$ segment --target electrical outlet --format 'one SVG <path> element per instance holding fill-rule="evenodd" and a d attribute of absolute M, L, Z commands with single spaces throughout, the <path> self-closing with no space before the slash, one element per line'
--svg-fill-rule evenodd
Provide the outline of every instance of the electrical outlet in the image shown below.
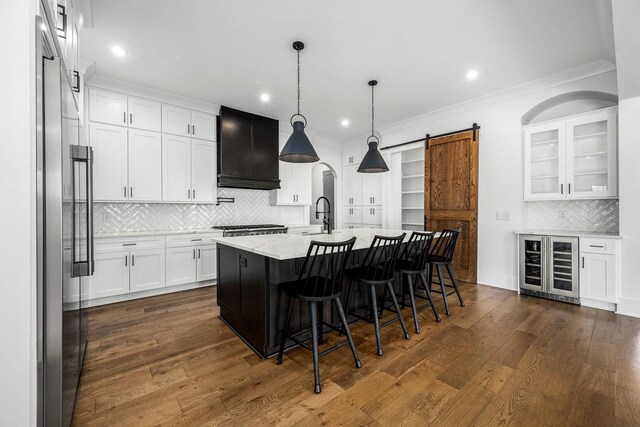
<path fill-rule="evenodd" d="M 497 211 L 496 216 L 496 218 L 497 220 L 510 221 L 510 212 Z"/>

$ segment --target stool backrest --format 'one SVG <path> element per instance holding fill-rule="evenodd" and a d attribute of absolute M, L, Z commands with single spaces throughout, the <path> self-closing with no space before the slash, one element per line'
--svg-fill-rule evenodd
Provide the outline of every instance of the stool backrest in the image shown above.
<path fill-rule="evenodd" d="M 362 277 L 368 280 L 381 281 L 386 281 L 393 278 L 396 264 L 399 256 L 401 245 L 407 233 L 401 235 L 396 237 L 388 237 L 376 235 L 369 248 L 361 264 L 361 271 Z"/>
<path fill-rule="evenodd" d="M 433 232 L 424 232 L 414 231 L 404 249 L 400 258 L 405 262 L 405 268 L 411 271 L 421 271 L 426 269 L 426 265 L 433 241 L 435 233 Z"/>
<path fill-rule="evenodd" d="M 298 277 L 299 281 L 302 285 L 306 292 L 317 293 L 332 294 L 334 289 L 338 292 L 341 288 L 343 273 L 355 242 L 357 238 L 353 237 L 351 239 L 339 242 L 325 242 L 311 241 L 309 248 Z"/>
<path fill-rule="evenodd" d="M 461 228 L 456 229 L 458 230 L 452 230 L 444 229 L 440 234 L 432 248 L 430 253 L 430 257 L 434 257 L 446 262 L 452 262 L 456 244 Z"/>

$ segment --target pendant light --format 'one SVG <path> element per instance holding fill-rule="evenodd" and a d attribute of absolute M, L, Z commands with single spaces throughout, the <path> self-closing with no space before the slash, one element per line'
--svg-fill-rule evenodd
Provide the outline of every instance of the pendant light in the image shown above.
<path fill-rule="evenodd" d="M 293 48 L 297 53 L 297 76 L 298 80 L 297 89 L 297 113 L 292 116 L 290 122 L 293 128 L 293 131 L 282 150 L 279 156 L 279 160 L 286 162 L 297 163 L 310 163 L 318 161 L 319 158 L 309 139 L 304 132 L 307 122 L 306 118 L 300 113 L 300 53 L 304 48 L 304 44 L 298 40 L 293 43 Z M 296 115 L 304 119 L 304 124 L 301 120 L 292 121 Z"/>
<path fill-rule="evenodd" d="M 372 100 L 371 106 L 372 110 L 371 129 L 371 135 L 367 138 L 368 150 L 363 159 L 357 171 L 361 173 L 377 173 L 390 171 L 378 149 L 379 141 L 378 137 L 374 133 L 374 88 L 377 84 L 377 80 L 370 80 L 368 83 L 371 88 Z"/>

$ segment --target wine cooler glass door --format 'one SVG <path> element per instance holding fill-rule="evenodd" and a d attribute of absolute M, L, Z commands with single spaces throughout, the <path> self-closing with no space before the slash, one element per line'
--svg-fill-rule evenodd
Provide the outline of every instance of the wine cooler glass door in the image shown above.
<path fill-rule="evenodd" d="M 543 245 L 545 237 L 541 236 L 521 235 L 519 240 L 520 252 L 520 288 L 538 291 L 544 291 L 545 266 L 544 249 Z"/>
<path fill-rule="evenodd" d="M 579 297 L 578 268 L 578 238 L 550 237 L 548 249 L 549 281 L 549 292 L 560 295 L 575 297 Z"/>

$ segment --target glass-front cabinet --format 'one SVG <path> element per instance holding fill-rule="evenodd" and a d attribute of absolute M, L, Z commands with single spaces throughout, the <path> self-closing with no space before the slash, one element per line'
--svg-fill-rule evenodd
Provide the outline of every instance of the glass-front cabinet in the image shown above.
<path fill-rule="evenodd" d="M 525 148 L 525 161 L 524 200 L 580 199 L 595 198 L 617 198 L 617 132 L 616 121 L 617 109 L 613 107 L 562 119 L 529 125 L 524 128 Z"/>
<path fill-rule="evenodd" d="M 544 245 L 546 237 L 533 235 L 528 235 L 520 237 L 520 288 L 529 289 L 535 291 L 544 291 L 545 271 Z"/>

